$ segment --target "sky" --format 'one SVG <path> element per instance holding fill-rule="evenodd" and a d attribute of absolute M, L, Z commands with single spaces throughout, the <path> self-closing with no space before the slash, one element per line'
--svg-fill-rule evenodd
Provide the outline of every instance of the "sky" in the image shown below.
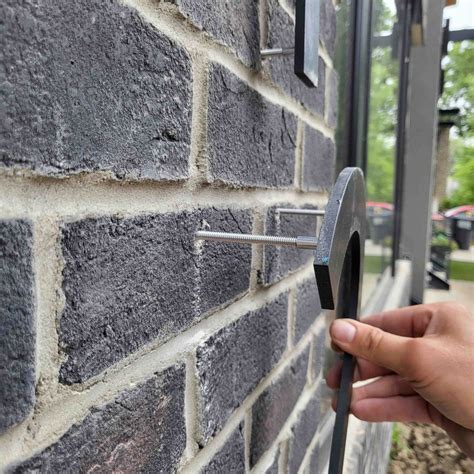
<path fill-rule="evenodd" d="M 474 28 L 474 0 L 457 0 L 456 5 L 444 8 L 444 15 L 443 15 L 445 19 L 450 18 L 450 30 L 457 30 L 469 28 Z"/>

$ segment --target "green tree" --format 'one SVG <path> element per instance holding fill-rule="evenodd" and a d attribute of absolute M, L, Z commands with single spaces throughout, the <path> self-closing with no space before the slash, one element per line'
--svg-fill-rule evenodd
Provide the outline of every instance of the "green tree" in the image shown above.
<path fill-rule="evenodd" d="M 474 204 L 474 41 L 465 41 L 458 43 L 451 44 L 448 55 L 444 62 L 445 76 L 445 86 L 440 102 L 442 108 L 459 108 L 460 112 L 458 120 L 454 128 L 452 141 L 453 161 L 450 175 L 457 183 L 457 189 L 441 204 L 445 209 L 465 204 Z"/>

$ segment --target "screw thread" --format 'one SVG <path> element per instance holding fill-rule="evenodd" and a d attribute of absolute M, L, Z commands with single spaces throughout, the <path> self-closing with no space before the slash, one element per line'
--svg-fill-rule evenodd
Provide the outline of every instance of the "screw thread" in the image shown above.
<path fill-rule="evenodd" d="M 316 248 L 316 239 L 309 237 L 302 238 L 298 237 L 268 236 L 248 234 L 229 233 L 206 231 L 198 231 L 195 235 L 196 240 L 208 240 L 232 243 L 261 244 L 266 244 L 280 246 L 285 246 L 299 248 Z"/>

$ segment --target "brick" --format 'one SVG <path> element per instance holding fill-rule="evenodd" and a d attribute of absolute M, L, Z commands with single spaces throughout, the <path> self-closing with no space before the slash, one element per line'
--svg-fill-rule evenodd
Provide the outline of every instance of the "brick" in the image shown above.
<path fill-rule="evenodd" d="M 332 70 L 328 70 L 328 78 L 327 93 L 328 97 L 327 118 L 327 122 L 329 127 L 334 128 L 337 126 L 338 99 L 338 77 L 336 72 Z"/>
<path fill-rule="evenodd" d="M 279 472 L 279 466 L 280 450 L 280 446 L 275 454 L 273 461 L 271 465 L 266 469 L 265 474 L 278 474 Z"/>
<path fill-rule="evenodd" d="M 33 263 L 33 232 L 31 223 L 24 220 L 1 220 L 0 225 L 0 381 L 0 432 L 26 418 L 35 403 L 35 305 Z"/>
<path fill-rule="evenodd" d="M 230 232 L 251 232 L 251 219 L 248 211 L 206 209 L 197 211 L 156 215 L 146 215 L 130 218 L 110 217 L 92 218 L 63 224 L 61 242 L 65 264 L 63 272 L 63 289 L 65 296 L 65 308 L 60 321 L 59 341 L 66 359 L 60 370 L 61 381 L 68 384 L 82 382 L 152 341 L 163 342 L 200 320 L 213 308 L 234 299 L 248 289 L 251 257 L 251 248 L 246 246 L 205 243 L 194 246 L 194 232 L 207 223 L 212 228 Z"/>
<path fill-rule="evenodd" d="M 305 350 L 285 371 L 282 376 L 265 390 L 260 396 L 255 403 L 252 410 L 252 429 L 250 447 L 250 463 L 252 467 L 257 463 L 262 454 L 268 449 L 277 437 L 285 422 L 291 413 L 305 385 L 308 362 L 308 350 Z"/>
<path fill-rule="evenodd" d="M 295 163 L 294 159 L 296 139 L 296 117 L 280 107 L 269 102 L 230 72 L 221 66 L 215 64 L 211 67 L 209 89 L 208 137 L 209 171 L 211 179 L 239 186 L 277 187 L 289 187 L 293 185 Z"/>
<path fill-rule="evenodd" d="M 265 61 L 265 68 L 269 74 L 273 82 L 279 86 L 284 92 L 302 104 L 317 115 L 324 116 L 325 98 L 325 65 L 323 60 L 319 57 L 318 74 L 318 86 L 314 88 L 307 87 L 294 73 L 294 60 L 293 56 L 288 56 L 284 57 L 274 58 Z M 268 10 L 268 48 L 276 48 L 288 45 L 294 45 L 294 23 L 290 16 L 282 9 L 277 0 L 270 0 Z"/>
<path fill-rule="evenodd" d="M 330 451 L 332 439 L 332 429 L 327 436 L 322 439 L 320 438 L 311 456 L 309 470 L 310 473 L 319 473 L 327 471 L 328 464 L 330 455 Z M 373 471 L 357 471 L 360 472 L 373 472 Z M 374 471 L 377 472 L 381 471 Z"/>
<path fill-rule="evenodd" d="M 214 334 L 197 348 L 197 372 L 199 379 L 201 414 L 201 429 L 204 442 L 215 434 L 222 428 L 232 412 L 240 406 L 244 400 L 279 360 L 285 350 L 287 341 L 287 320 L 288 298 L 287 294 L 283 294 L 260 309 L 248 313 L 238 320 Z"/>
<path fill-rule="evenodd" d="M 336 41 L 336 11 L 332 0 L 320 0 L 320 40 L 325 46 L 330 56 L 332 57 L 334 56 Z"/>
<path fill-rule="evenodd" d="M 207 33 L 220 43 L 231 48 L 247 66 L 255 67 L 259 64 L 260 56 L 260 43 L 258 2 L 251 0 L 241 0 L 237 2 L 222 0 L 202 0 L 198 2 L 194 0 L 174 0 L 182 14 L 187 18 L 198 28 Z"/>
<path fill-rule="evenodd" d="M 55 443 L 15 468 L 13 472 L 17 473 L 42 472 L 95 472 L 107 473 L 118 472 L 175 472 L 185 447 L 186 439 L 184 409 L 185 371 L 183 365 L 172 367 L 135 388 L 121 393 L 113 400 L 101 406 L 94 407 L 82 421 L 74 425 Z"/>
<path fill-rule="evenodd" d="M 229 473 L 245 473 L 245 445 L 243 431 L 243 423 L 241 423 L 234 431 L 225 444 L 218 452 L 209 463 L 201 472 L 204 474 L 211 474 L 228 472 Z"/>
<path fill-rule="evenodd" d="M 2 51 L 5 77 L 1 80 L 6 108 L 5 128 L 2 133 L 0 166 L 28 168 L 42 175 L 69 174 L 83 172 L 108 171 L 118 178 L 164 180 L 182 179 L 187 176 L 191 121 L 191 62 L 186 52 L 142 20 L 138 14 L 115 1 L 61 0 L 7 0 L 1 4 L 4 23 Z"/>
<path fill-rule="evenodd" d="M 313 339 L 312 367 L 313 376 L 313 380 L 317 380 L 316 379 L 322 371 L 326 372 L 328 368 L 326 365 L 327 361 L 329 361 L 331 357 L 327 354 L 328 352 L 333 353 L 329 346 L 326 345 L 326 336 L 327 330 L 324 326 Z"/>
<path fill-rule="evenodd" d="M 335 147 L 334 143 L 330 138 L 326 137 L 320 132 L 308 126 L 305 127 L 304 142 L 303 175 L 302 186 L 305 191 L 318 191 L 329 190 L 333 184 L 334 180 L 335 158 Z"/>
<path fill-rule="evenodd" d="M 297 270 L 310 261 L 313 257 L 313 250 L 304 250 L 285 247 L 265 246 L 264 251 L 263 276 L 263 282 L 267 285 L 278 281 Z M 269 235 L 292 236 L 316 236 L 316 219 L 294 215 L 278 215 L 275 211 L 277 207 L 295 207 L 288 203 L 280 203 L 282 204 L 269 208 L 267 211 L 265 223 L 265 233 Z"/>
<path fill-rule="evenodd" d="M 289 474 L 297 473 L 310 444 L 317 431 L 320 419 L 320 403 L 318 390 L 310 400 L 305 408 L 301 413 L 296 423 L 292 428 L 293 436 L 290 445 L 288 461 L 288 470 Z"/>
<path fill-rule="evenodd" d="M 321 306 L 318 293 L 318 289 L 316 284 L 315 277 L 308 280 L 298 288 L 297 295 L 296 315 L 295 322 L 295 344 L 304 336 L 306 332 L 320 314 L 321 312 Z"/>

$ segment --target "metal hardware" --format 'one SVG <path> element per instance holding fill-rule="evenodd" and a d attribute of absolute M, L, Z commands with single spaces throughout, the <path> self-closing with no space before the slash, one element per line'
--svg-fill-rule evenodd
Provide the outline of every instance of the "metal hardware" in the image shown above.
<path fill-rule="evenodd" d="M 233 243 L 260 244 L 286 246 L 302 249 L 315 249 L 314 270 L 322 309 L 335 310 L 335 317 L 358 318 L 362 285 L 366 216 L 365 212 L 366 204 L 364 179 L 362 171 L 358 168 L 345 168 L 340 174 L 333 188 L 325 211 L 321 210 L 277 208 L 280 213 L 324 216 L 319 237 L 287 237 L 200 231 L 195 234 L 196 240 L 210 240 Z M 343 361 L 329 463 L 329 474 L 342 474 L 352 389 L 352 383 L 356 359 L 346 352 L 343 356 Z"/>
<path fill-rule="evenodd" d="M 296 0 L 295 19 L 295 46 L 263 49 L 260 52 L 262 58 L 294 55 L 294 72 L 304 83 L 308 87 L 316 87 L 318 83 L 319 53 L 319 22 L 320 0 Z"/>
<path fill-rule="evenodd" d="M 231 243 L 256 244 L 262 244 L 280 246 L 292 247 L 300 249 L 315 249 L 317 240 L 315 237 L 306 237 L 300 236 L 295 238 L 291 237 L 269 236 L 261 235 L 232 233 L 205 231 L 199 231 L 195 233 L 195 240 L 204 240 L 217 241 Z"/>
<path fill-rule="evenodd" d="M 326 309 L 335 309 L 335 317 L 358 318 L 362 285 L 366 218 L 365 211 L 366 206 L 365 187 L 362 171 L 358 168 L 345 168 L 340 174 L 333 188 L 326 208 L 326 212 L 319 235 L 315 256 L 314 266 L 321 306 Z M 350 406 L 355 360 L 350 354 L 344 353 L 343 361 L 329 463 L 329 474 L 342 474 Z"/>
<path fill-rule="evenodd" d="M 289 56 L 294 54 L 294 48 L 272 48 L 270 49 L 262 49 L 260 52 L 262 58 L 264 58 L 276 56 Z"/>
<path fill-rule="evenodd" d="M 318 83 L 319 53 L 319 24 L 320 0 L 296 0 L 295 23 L 295 50 L 294 73 L 309 87 L 316 87 Z"/>
<path fill-rule="evenodd" d="M 277 208 L 275 213 L 284 214 L 295 215 L 316 216 L 322 216 L 326 215 L 324 210 L 314 209 L 303 209 L 281 208 Z"/>

